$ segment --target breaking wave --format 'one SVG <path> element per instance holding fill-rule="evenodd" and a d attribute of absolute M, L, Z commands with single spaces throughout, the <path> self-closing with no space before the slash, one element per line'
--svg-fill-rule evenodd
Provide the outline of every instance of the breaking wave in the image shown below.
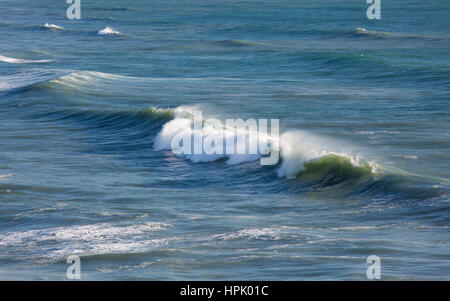
<path fill-rule="evenodd" d="M 317 177 L 333 174 L 341 178 L 350 178 L 370 176 L 374 174 L 378 164 L 362 159 L 342 144 L 298 130 L 285 132 L 280 137 L 272 136 L 267 131 L 260 133 L 248 130 L 229 132 L 227 127 L 217 127 L 207 120 L 203 122 L 203 130 L 194 128 L 194 115 L 195 107 L 182 106 L 173 110 L 174 118 L 163 125 L 161 131 L 157 134 L 153 148 L 158 151 L 169 150 L 173 152 L 179 157 L 188 159 L 194 163 L 207 162 L 226 159 L 226 163 L 231 165 L 255 161 L 273 151 L 280 153 L 281 163 L 278 163 L 277 176 L 290 179 L 298 177 L 304 178 Z M 246 150 L 243 154 L 234 153 L 227 151 L 227 141 L 233 141 L 236 149 Z M 207 142 L 213 144 L 212 141 L 219 141 L 223 143 L 213 147 L 213 151 L 205 151 L 201 144 Z M 189 147 L 187 154 L 181 144 L 172 142 L 178 137 L 185 137 L 182 144 L 188 141 Z M 257 152 L 249 152 L 250 144 L 258 145 Z M 201 153 L 189 151 L 193 149 L 202 150 Z M 229 134 L 233 135 L 232 140 L 228 140 Z M 197 140 L 195 136 L 202 138 Z"/>

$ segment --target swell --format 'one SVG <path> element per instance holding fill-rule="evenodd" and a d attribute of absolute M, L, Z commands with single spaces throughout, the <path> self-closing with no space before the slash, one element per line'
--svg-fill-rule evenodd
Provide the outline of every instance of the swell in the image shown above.
<path fill-rule="evenodd" d="M 88 129 L 101 129 L 110 131 L 112 133 L 118 134 L 125 131 L 135 129 L 139 129 L 143 131 L 154 131 L 159 130 L 164 123 L 171 119 L 173 115 L 173 111 L 169 109 L 165 110 L 152 107 L 147 109 L 114 111 L 116 110 L 106 110 L 102 111 L 85 109 L 69 108 L 44 112 L 34 113 L 29 116 L 34 119 L 47 122 L 71 122 L 84 123 L 88 125 Z"/>
<path fill-rule="evenodd" d="M 259 43 L 247 40 L 231 39 L 227 39 L 229 40 L 222 40 L 213 42 L 212 44 L 215 45 L 226 47 L 242 47 L 257 46 L 262 45 Z"/>
<path fill-rule="evenodd" d="M 49 84 L 53 83 L 57 85 L 47 85 L 48 90 L 54 88 L 61 89 L 68 88 L 73 89 L 70 91 L 78 90 L 79 92 L 106 91 L 106 86 L 119 85 L 125 88 L 128 86 L 136 87 L 136 85 L 144 85 L 147 78 L 139 78 L 106 73 L 87 71 L 59 70 L 31 69 L 32 70 L 18 72 L 3 76 L 0 76 L 0 93 L 18 93 L 26 89 L 30 89 L 40 84 Z"/>
<path fill-rule="evenodd" d="M 448 85 L 449 69 L 445 64 L 426 62 L 417 63 L 413 60 L 403 62 L 395 59 L 401 55 L 399 54 L 390 57 L 386 56 L 381 56 L 375 53 L 349 52 L 339 52 L 307 51 L 309 52 L 294 53 L 288 59 L 291 61 L 299 59 L 308 63 L 309 67 L 312 71 L 326 71 L 333 75 L 340 77 L 344 74 L 348 78 L 352 78 L 376 80 L 378 82 L 390 82 L 395 79 L 403 84 L 410 85 L 412 81 L 417 85 L 428 84 L 438 84 Z"/>
<path fill-rule="evenodd" d="M 414 34 L 410 34 L 390 32 L 382 31 L 370 30 L 362 27 L 358 27 L 350 31 L 344 32 L 344 36 L 354 37 L 359 38 L 363 37 L 373 39 L 386 39 L 407 40 L 445 40 L 445 37 Z"/>
<path fill-rule="evenodd" d="M 56 79 L 62 77 L 71 73 L 72 72 L 57 70 L 59 71 L 31 70 L 29 71 L 24 71 L 11 74 L 10 75 L 0 76 L 0 94 L 18 93 L 22 91 L 33 87 L 39 84 L 47 82 L 51 80 Z"/>

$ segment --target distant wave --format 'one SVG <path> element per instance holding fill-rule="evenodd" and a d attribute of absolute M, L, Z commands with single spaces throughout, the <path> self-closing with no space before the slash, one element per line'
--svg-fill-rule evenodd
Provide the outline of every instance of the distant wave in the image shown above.
<path fill-rule="evenodd" d="M 2 180 L 9 177 L 14 176 L 11 174 L 3 174 L 5 175 L 0 175 L 0 180 Z"/>
<path fill-rule="evenodd" d="M 31 60 L 14 58 L 8 57 L 1 55 L 0 56 L 0 61 L 16 64 L 25 64 L 42 63 L 46 63 L 54 61 L 52 60 Z"/>
<path fill-rule="evenodd" d="M 135 8 L 127 7 L 121 7 L 115 6 L 117 7 L 95 7 L 91 8 L 91 10 L 96 11 L 96 10 L 109 11 L 131 11 L 136 10 Z"/>
<path fill-rule="evenodd" d="M 362 37 L 368 37 L 382 39 L 407 39 L 405 40 L 414 39 L 425 39 L 436 40 L 440 40 L 444 37 L 434 36 L 420 35 L 416 34 L 394 33 L 381 31 L 369 30 L 365 28 L 359 27 L 350 32 L 350 34 Z"/>
<path fill-rule="evenodd" d="M 45 28 L 53 30 L 64 30 L 64 28 L 60 26 L 58 26 L 54 24 L 51 24 L 47 23 L 44 25 L 44 29 Z"/>
<path fill-rule="evenodd" d="M 105 29 L 99 31 L 98 34 L 99 35 L 120 35 L 123 34 L 118 31 L 115 31 L 115 30 L 109 27 L 108 27 L 104 28 Z"/>
<path fill-rule="evenodd" d="M 222 46 L 233 47 L 237 47 L 254 46 L 259 45 L 258 43 L 246 40 L 232 39 L 228 39 L 230 40 L 223 40 L 214 42 L 214 44 Z"/>
<path fill-rule="evenodd" d="M 382 37 L 389 37 L 390 35 L 390 34 L 386 32 L 382 32 L 378 31 L 368 30 L 365 28 L 356 28 L 354 31 L 355 34 L 365 36 Z"/>
<path fill-rule="evenodd" d="M 10 88 L 15 89 L 19 87 L 32 85 L 34 82 L 39 83 L 49 81 L 53 84 L 76 91 L 80 93 L 108 93 L 110 87 L 116 88 L 113 93 L 127 93 L 130 89 L 133 90 L 138 88 L 147 89 L 149 83 L 161 81 L 198 81 L 202 78 L 190 78 L 154 77 L 136 77 L 116 74 L 91 71 L 65 70 L 33 70 L 26 72 L 22 72 L 5 76 L 0 76 L 0 91 L 4 91 Z"/>

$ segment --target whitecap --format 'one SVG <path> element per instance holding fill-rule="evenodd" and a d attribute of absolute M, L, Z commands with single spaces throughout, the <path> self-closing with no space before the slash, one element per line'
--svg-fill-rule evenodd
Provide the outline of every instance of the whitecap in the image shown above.
<path fill-rule="evenodd" d="M 46 23 L 44 26 L 45 28 L 53 30 L 64 30 L 64 28 L 60 26 L 58 26 L 54 24 L 52 24 Z"/>
<path fill-rule="evenodd" d="M 31 60 L 14 58 L 8 57 L 1 55 L 0 56 L 0 61 L 7 62 L 5 63 L 23 64 L 41 63 L 45 63 L 52 62 L 52 60 Z"/>
<path fill-rule="evenodd" d="M 109 27 L 108 27 L 104 28 L 105 29 L 99 31 L 98 34 L 99 35 L 120 35 L 122 34 L 118 31 L 115 31 L 115 30 Z"/>

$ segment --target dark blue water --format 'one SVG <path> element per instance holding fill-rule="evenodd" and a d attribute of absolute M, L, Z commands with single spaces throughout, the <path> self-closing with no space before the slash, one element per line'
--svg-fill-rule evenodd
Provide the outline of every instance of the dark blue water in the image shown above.
<path fill-rule="evenodd" d="M 378 255 L 381 260 L 381 279 L 450 279 L 450 230 L 449 173 L 450 126 L 449 1 L 382 1 L 382 20 L 367 20 L 365 1 L 280 1 L 270 0 L 248 1 L 170 1 L 81 1 L 81 20 L 67 20 L 65 1 L 0 0 L 0 279 L 66 280 L 67 256 L 80 255 L 83 280 L 215 280 L 238 279 L 265 280 L 365 280 L 368 255 Z M 201 110 L 205 118 L 279 119 L 281 159 L 277 165 L 263 166 L 253 157 L 234 165 L 226 158 L 177 156 L 167 148 L 158 147 L 158 139 L 167 138 L 163 129 L 182 124 L 194 110 Z"/>

